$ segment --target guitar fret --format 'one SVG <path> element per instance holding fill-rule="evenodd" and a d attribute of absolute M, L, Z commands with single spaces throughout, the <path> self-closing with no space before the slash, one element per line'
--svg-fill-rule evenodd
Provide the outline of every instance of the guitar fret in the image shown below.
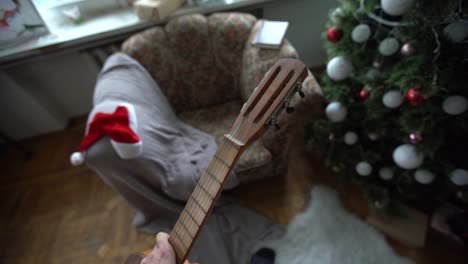
<path fill-rule="evenodd" d="M 184 223 L 186 227 L 190 230 L 192 230 L 198 228 L 200 226 L 190 215 L 186 215 L 189 213 L 185 212 L 182 212 L 181 216 L 181 220 L 185 221 Z M 190 233 L 193 235 L 195 234 Z"/>
<path fill-rule="evenodd" d="M 222 163 L 225 167 L 230 168 L 230 166 L 225 160 L 221 158 L 216 154 L 213 156 Z"/>
<path fill-rule="evenodd" d="M 182 243 L 177 235 L 172 236 L 173 232 L 171 232 L 170 239 L 171 243 L 174 248 L 177 255 L 184 255 L 184 254 L 186 251 Z"/>
<path fill-rule="evenodd" d="M 189 229 L 186 225 L 187 224 L 183 222 L 185 221 L 180 221 L 181 225 L 186 231 L 186 232 L 192 239 L 194 236 L 195 235 L 191 233 Z"/>
<path fill-rule="evenodd" d="M 207 191 L 203 185 L 204 184 L 198 184 L 203 191 L 207 194 L 208 194 L 208 195 L 211 199 L 215 199 L 214 198 L 213 194 L 212 196 L 211 193 Z"/>
<path fill-rule="evenodd" d="M 208 177 L 209 180 L 210 178 L 210 182 L 211 184 L 210 189 L 213 190 L 214 194 L 213 192 L 212 194 L 215 198 L 217 194 L 222 183 L 219 180 L 215 180 L 211 178 L 213 177 Z"/>
<path fill-rule="evenodd" d="M 195 207 L 192 202 L 192 204 L 191 207 L 187 208 L 187 209 L 193 217 L 199 226 L 202 224 L 204 219 L 205 213 L 203 213 L 203 211 L 198 209 L 198 207 Z"/>
<path fill-rule="evenodd" d="M 207 170 L 206 172 L 211 178 L 216 180 L 220 185 L 222 184 L 221 180 L 220 180 L 213 174 L 209 171 Z"/>
<path fill-rule="evenodd" d="M 190 245 L 192 238 L 193 240 L 193 236 L 192 236 L 184 229 L 183 229 L 178 228 L 174 230 L 179 236 L 182 240 L 184 246 L 188 249 L 188 245 Z"/>
<path fill-rule="evenodd" d="M 183 250 L 189 249 L 188 248 L 186 244 L 185 246 L 185 242 L 181 237 L 181 235 L 176 231 L 179 229 L 173 229 L 173 232 L 170 233 L 174 233 L 177 239 L 178 241 L 179 239 L 180 245 L 181 245 Z"/>
<path fill-rule="evenodd" d="M 192 200 L 196 203 L 194 204 L 198 204 L 197 205 L 203 212 L 204 213 L 206 214 L 207 212 L 204 208 L 195 197 L 195 195 Z"/>
<path fill-rule="evenodd" d="M 192 220 L 199 226 L 201 225 L 201 223 L 197 221 L 193 215 L 192 214 L 190 210 L 186 210 L 186 211 Z"/>

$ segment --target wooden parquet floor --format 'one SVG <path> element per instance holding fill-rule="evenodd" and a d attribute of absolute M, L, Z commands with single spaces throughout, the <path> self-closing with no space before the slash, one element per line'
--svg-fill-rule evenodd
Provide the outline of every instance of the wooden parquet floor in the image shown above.
<path fill-rule="evenodd" d="M 68 160 L 69 154 L 78 147 L 84 128 L 84 119 L 78 119 L 65 131 L 24 141 L 23 144 L 35 153 L 31 160 L 25 161 L 22 153 L 10 147 L 3 148 L 0 153 L 0 167 L 2 172 L 0 178 L 0 263 L 11 264 L 88 263 L 122 263 L 129 254 L 143 251 L 153 246 L 154 236 L 137 232 L 131 225 L 134 210 L 127 205 L 125 201 L 104 184 L 94 173 L 85 167 L 70 167 Z M 306 156 L 303 152 L 300 140 L 294 144 L 290 157 L 290 165 L 287 177 L 279 177 L 262 181 L 239 188 L 233 192 L 247 203 L 250 207 L 284 225 L 307 204 L 309 189 L 316 184 L 329 184 L 338 189 L 347 208 L 363 218 L 367 213 L 366 203 L 356 190 L 351 186 L 337 182 L 334 177 L 317 162 Z M 427 245 L 424 249 L 411 249 L 389 239 L 390 244 L 401 254 L 411 257 L 417 263 L 468 263 L 468 253 L 461 248 L 457 248 L 436 236 L 430 234 Z"/>

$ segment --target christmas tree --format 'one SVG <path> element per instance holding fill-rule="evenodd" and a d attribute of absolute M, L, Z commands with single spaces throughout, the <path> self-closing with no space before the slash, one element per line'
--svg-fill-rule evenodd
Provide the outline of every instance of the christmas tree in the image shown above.
<path fill-rule="evenodd" d="M 320 82 L 327 102 L 324 118 L 315 121 L 306 127 L 307 142 L 311 148 L 325 158 L 326 164 L 338 175 L 355 182 L 363 191 L 372 206 L 379 208 L 390 208 L 394 200 L 414 201 L 434 205 L 438 202 L 450 199 L 465 201 L 468 195 L 468 39 L 468 10 L 463 1 L 413 0 L 341 0 L 341 5 L 331 12 L 324 38 L 325 48 L 329 58 L 326 71 Z"/>

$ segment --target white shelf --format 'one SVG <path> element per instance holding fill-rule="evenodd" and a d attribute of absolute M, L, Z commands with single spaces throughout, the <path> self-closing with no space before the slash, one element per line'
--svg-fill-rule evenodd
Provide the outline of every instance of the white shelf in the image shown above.
<path fill-rule="evenodd" d="M 62 19 L 54 19 L 52 14 L 47 14 L 51 19 L 44 18 L 49 28 L 50 33 L 46 35 L 28 40 L 15 46 L 0 50 L 0 65 L 20 59 L 29 57 L 53 50 L 90 42 L 149 27 L 159 23 L 145 21 L 141 21 L 134 13 L 132 7 L 126 7 L 98 13 L 91 17 L 86 18 L 84 23 L 77 25 Z M 240 8 L 270 2 L 274 0 L 217 0 L 210 1 L 198 6 L 184 6 L 172 14 L 169 18 L 192 13 L 208 13 Z M 50 4 L 58 1 L 49 0 Z"/>

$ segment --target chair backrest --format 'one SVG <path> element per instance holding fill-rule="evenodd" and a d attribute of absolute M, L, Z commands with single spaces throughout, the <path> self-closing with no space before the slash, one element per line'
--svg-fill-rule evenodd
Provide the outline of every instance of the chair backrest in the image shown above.
<path fill-rule="evenodd" d="M 251 30 L 255 24 L 256 19 L 253 15 L 238 13 L 217 13 L 207 17 L 197 14 L 178 17 L 173 19 L 164 27 L 155 27 L 134 35 L 124 42 L 121 50 L 140 62 L 150 73 L 158 83 L 176 112 L 180 112 L 223 103 L 231 100 L 240 99 L 240 77 L 243 51 Z"/>

